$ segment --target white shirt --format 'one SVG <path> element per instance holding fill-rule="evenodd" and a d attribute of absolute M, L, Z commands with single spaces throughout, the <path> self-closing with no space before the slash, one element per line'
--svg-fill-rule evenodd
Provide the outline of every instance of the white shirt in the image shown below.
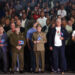
<path fill-rule="evenodd" d="M 68 25 L 66 25 L 66 28 L 65 28 L 69 34 L 70 33 L 72 32 L 72 26 Z"/>
<path fill-rule="evenodd" d="M 67 14 L 66 10 L 61 10 L 61 9 L 57 11 L 57 15 L 60 15 L 61 17 L 62 18 L 66 16 L 67 16 Z"/>
<path fill-rule="evenodd" d="M 47 18 L 45 17 L 41 18 L 41 17 L 37 19 L 37 22 L 40 23 L 43 28 L 46 24 L 46 22 Z"/>
<path fill-rule="evenodd" d="M 21 24 L 22 25 L 20 26 L 25 28 L 25 25 L 26 19 L 24 20 L 22 20 Z"/>
<path fill-rule="evenodd" d="M 58 46 L 56 47 L 62 46 L 62 40 L 60 39 L 61 35 L 61 27 L 56 27 L 56 32 L 54 42 L 54 46 Z"/>
<path fill-rule="evenodd" d="M 73 37 L 75 37 L 75 29 L 72 34 Z"/>

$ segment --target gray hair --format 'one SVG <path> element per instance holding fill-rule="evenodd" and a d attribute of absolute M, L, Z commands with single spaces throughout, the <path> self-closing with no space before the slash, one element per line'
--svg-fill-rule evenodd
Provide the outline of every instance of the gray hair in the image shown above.
<path fill-rule="evenodd" d="M 56 20 L 57 23 L 57 21 L 61 21 L 60 17 L 59 19 L 58 17 Z"/>

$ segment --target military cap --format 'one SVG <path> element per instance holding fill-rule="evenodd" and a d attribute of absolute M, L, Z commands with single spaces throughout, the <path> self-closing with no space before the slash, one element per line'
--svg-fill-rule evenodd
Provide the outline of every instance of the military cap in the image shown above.
<path fill-rule="evenodd" d="M 38 23 L 37 27 L 41 27 L 41 28 L 43 27 L 39 24 Z"/>

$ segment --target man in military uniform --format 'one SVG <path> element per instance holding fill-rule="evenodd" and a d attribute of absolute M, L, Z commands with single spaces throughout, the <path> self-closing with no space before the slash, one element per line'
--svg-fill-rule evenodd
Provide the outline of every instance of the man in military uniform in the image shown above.
<path fill-rule="evenodd" d="M 12 72 L 13 74 L 15 70 L 14 69 L 16 65 L 17 57 L 17 55 L 19 55 L 19 59 L 20 67 L 20 73 L 23 73 L 24 65 L 24 49 L 25 43 L 25 39 L 22 32 L 21 34 L 20 31 L 20 27 L 18 26 L 15 27 L 15 32 L 12 33 L 10 37 L 10 43 L 12 47 Z"/>
<path fill-rule="evenodd" d="M 42 64 L 41 68 L 41 72 L 44 72 L 45 64 L 45 51 L 44 44 L 45 44 L 47 40 L 46 41 L 46 37 L 45 33 L 41 32 L 42 27 L 41 26 L 39 23 L 37 27 L 37 32 L 33 33 L 33 35 L 32 39 L 34 44 L 34 48 L 36 60 L 36 71 L 34 72 L 39 72 L 39 60 L 41 57 L 41 66 Z"/>

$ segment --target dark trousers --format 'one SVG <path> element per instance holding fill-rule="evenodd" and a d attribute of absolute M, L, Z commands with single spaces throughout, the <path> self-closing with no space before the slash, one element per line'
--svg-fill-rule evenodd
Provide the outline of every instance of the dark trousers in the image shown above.
<path fill-rule="evenodd" d="M 7 72 L 8 68 L 8 64 L 7 60 L 8 62 L 7 57 L 7 51 L 5 47 L 4 51 L 1 47 L 0 49 L 0 59 L 2 59 L 3 63 L 3 65 L 0 65 L 3 67 L 3 71 Z"/>
<path fill-rule="evenodd" d="M 49 71 L 53 70 L 52 69 L 53 64 L 53 60 L 52 51 L 49 50 L 49 44 L 47 44 L 49 43 L 45 44 L 45 69 Z"/>
<path fill-rule="evenodd" d="M 3 52 L 3 59 L 4 71 L 7 71 L 8 67 L 8 63 L 7 60 L 8 62 L 7 57 L 7 52 Z"/>
<path fill-rule="evenodd" d="M 31 40 L 30 43 L 31 48 L 30 53 L 31 65 L 32 71 L 35 71 L 36 64 L 35 63 L 35 54 L 33 48 L 33 42 Z"/>
<path fill-rule="evenodd" d="M 66 70 L 66 65 L 65 52 L 65 47 L 63 46 L 59 47 L 54 47 L 53 54 L 53 62 L 54 70 L 57 71 L 58 71 L 59 66 L 60 67 L 62 72 Z"/>
<path fill-rule="evenodd" d="M 35 71 L 35 65 L 36 67 L 35 62 L 35 54 L 33 50 L 31 50 L 30 53 L 31 65 L 32 71 Z"/>

